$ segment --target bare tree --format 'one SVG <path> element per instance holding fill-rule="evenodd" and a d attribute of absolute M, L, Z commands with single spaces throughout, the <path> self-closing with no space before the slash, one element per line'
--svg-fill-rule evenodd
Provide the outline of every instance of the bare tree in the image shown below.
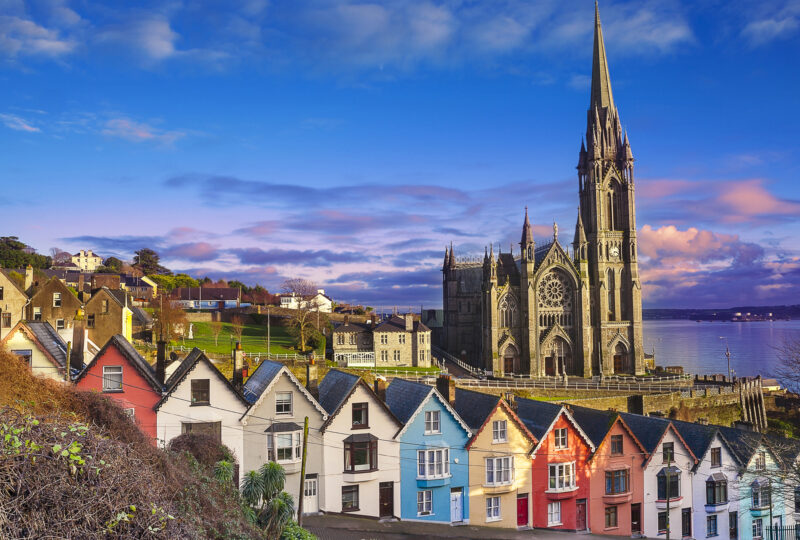
<path fill-rule="evenodd" d="M 72 256 L 70 253 L 63 250 L 57 247 L 52 247 L 50 250 L 50 255 L 52 259 L 52 263 L 55 265 L 61 265 L 68 264 L 72 262 Z"/>
<path fill-rule="evenodd" d="M 218 345 L 218 339 L 221 332 L 223 326 L 221 321 L 212 321 L 208 324 L 210 324 L 210 329 L 215 341 L 215 346 Z"/>
<path fill-rule="evenodd" d="M 244 324 L 242 319 L 239 315 L 235 315 L 231 318 L 232 332 L 235 337 L 237 341 L 241 343 L 242 336 L 244 327 Z"/>
<path fill-rule="evenodd" d="M 786 388 L 796 393 L 800 393 L 800 339 L 796 338 L 794 339 L 788 339 L 780 345 L 776 347 L 777 356 L 779 361 L 778 365 L 775 369 L 775 374 Z"/>
<path fill-rule="evenodd" d="M 306 350 L 308 341 L 319 334 L 319 329 L 322 324 L 320 320 L 319 307 L 316 297 L 319 288 L 314 282 L 301 278 L 292 278 L 283 282 L 281 289 L 286 293 L 291 294 L 297 297 L 297 309 L 292 310 L 292 314 L 289 321 L 289 331 L 295 337 L 298 347 L 303 354 Z M 327 316 L 324 321 L 327 322 Z"/>
<path fill-rule="evenodd" d="M 188 323 L 185 311 L 176 303 L 174 303 L 167 295 L 161 294 L 150 302 L 150 307 L 153 308 L 153 317 L 154 321 L 153 330 L 158 339 L 173 340 L 183 336 Z"/>

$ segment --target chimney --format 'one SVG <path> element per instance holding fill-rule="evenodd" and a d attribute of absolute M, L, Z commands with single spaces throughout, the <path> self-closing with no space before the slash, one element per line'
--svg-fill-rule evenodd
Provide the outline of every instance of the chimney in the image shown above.
<path fill-rule="evenodd" d="M 306 388 L 313 397 L 317 400 L 319 400 L 318 373 L 318 367 L 316 364 L 314 359 L 312 357 L 306 367 Z"/>
<path fill-rule="evenodd" d="M 78 276 L 78 287 L 77 285 L 78 298 L 82 301 L 80 302 L 85 302 L 84 295 L 84 286 L 85 288 L 84 280 L 84 276 L 83 272 L 80 272 Z"/>
<path fill-rule="evenodd" d="M 386 379 L 381 376 L 377 376 L 374 382 L 374 390 L 379 399 L 384 402 L 386 401 Z"/>
<path fill-rule="evenodd" d="M 349 324 L 350 320 L 349 314 L 344 316 L 344 321 L 343 321 L 345 326 Z"/>
<path fill-rule="evenodd" d="M 702 425 L 709 425 L 709 422 L 708 418 L 702 417 L 698 418 L 697 417 L 696 423 Z"/>
<path fill-rule="evenodd" d="M 156 373 L 156 377 L 159 382 L 163 386 L 165 382 L 166 356 L 166 341 L 160 339 L 157 343 Z"/>
<path fill-rule="evenodd" d="M 741 420 L 733 421 L 733 427 L 740 430 L 747 431 L 756 431 L 753 423 L 751 422 Z"/>
<path fill-rule="evenodd" d="M 84 324 L 82 320 L 74 320 L 73 335 L 71 351 L 69 362 L 70 369 L 76 370 L 80 371 L 83 367 L 84 362 L 85 334 Z"/>
<path fill-rule="evenodd" d="M 512 410 L 516 411 L 517 407 L 515 396 L 512 392 L 508 392 L 504 393 L 503 397 L 508 404 L 511 408 Z"/>
<path fill-rule="evenodd" d="M 233 352 L 233 378 L 232 382 L 234 387 L 241 390 L 243 383 L 243 374 L 242 370 L 243 364 L 243 353 L 240 342 L 236 342 L 234 351 Z"/>
<path fill-rule="evenodd" d="M 436 389 L 451 405 L 455 405 L 455 381 L 451 379 L 450 375 L 446 374 L 440 374 L 436 381 Z"/>
<path fill-rule="evenodd" d="M 25 281 L 24 285 L 25 287 L 25 291 L 28 291 L 33 284 L 33 275 L 34 277 L 33 268 L 30 264 L 26 266 L 25 277 Z"/>
<path fill-rule="evenodd" d="M 408 332 L 413 331 L 413 314 L 409 313 L 408 313 L 406 314 L 405 315 L 405 330 Z"/>

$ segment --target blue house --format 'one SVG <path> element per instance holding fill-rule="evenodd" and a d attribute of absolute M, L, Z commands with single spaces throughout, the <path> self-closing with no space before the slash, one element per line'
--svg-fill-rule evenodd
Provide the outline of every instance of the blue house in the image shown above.
<path fill-rule="evenodd" d="M 386 404 L 403 425 L 395 437 L 400 444 L 401 496 L 401 519 L 448 523 L 469 522 L 468 493 L 469 460 L 465 446 L 472 434 L 469 428 L 452 407 L 448 398 L 453 396 L 455 387 L 447 376 L 440 376 L 437 385 L 445 394 L 430 386 L 421 383 L 395 378 L 386 389 Z"/>

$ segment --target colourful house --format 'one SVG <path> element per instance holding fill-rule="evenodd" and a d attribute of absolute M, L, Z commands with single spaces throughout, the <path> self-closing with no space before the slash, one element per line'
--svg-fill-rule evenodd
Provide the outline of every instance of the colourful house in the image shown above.
<path fill-rule="evenodd" d="M 586 463 L 590 480 L 589 511 L 589 525 L 592 533 L 619 536 L 636 536 L 642 533 L 642 508 L 644 479 L 643 467 L 648 453 L 618 413 L 572 406 L 572 415 L 597 447 Z"/>
<path fill-rule="evenodd" d="M 532 527 L 582 531 L 587 530 L 589 522 L 588 500 L 590 489 L 590 481 L 587 460 L 596 448 L 566 407 L 546 402 L 517 398 L 516 411 L 522 421 L 537 440 L 531 454 L 532 467 L 533 505 Z"/>
<path fill-rule="evenodd" d="M 157 416 L 154 408 L 161 398 L 164 388 L 163 382 L 159 381 L 155 371 L 147 362 L 122 335 L 114 335 L 102 348 L 75 379 L 75 385 L 80 389 L 102 392 L 118 402 L 123 409 L 127 412 L 143 432 L 150 437 L 155 445 L 157 434 Z"/>
<path fill-rule="evenodd" d="M 62 381 L 68 380 L 65 376 L 65 370 L 68 366 L 67 351 L 67 346 L 61 337 L 48 322 L 30 322 L 20 321 L 15 326 L 0 342 L 0 346 L 5 346 L 8 350 L 21 358 L 31 369 L 34 374 Z"/>
<path fill-rule="evenodd" d="M 448 401 L 455 389 L 449 377 L 443 376 L 436 382 L 445 394 L 428 385 L 395 377 L 386 390 L 386 404 L 403 425 L 395 439 L 400 442 L 401 492 L 400 519 L 447 523 L 461 523 L 469 521 L 469 499 L 466 495 L 469 484 L 469 457 L 465 447 L 472 435 L 471 431 Z"/>
<path fill-rule="evenodd" d="M 456 388 L 454 408 L 474 434 L 466 446 L 469 458 L 469 514 L 470 524 L 506 528 L 527 528 L 531 526 L 532 503 L 533 499 L 530 451 L 537 441 L 507 402 L 500 397 Z"/>

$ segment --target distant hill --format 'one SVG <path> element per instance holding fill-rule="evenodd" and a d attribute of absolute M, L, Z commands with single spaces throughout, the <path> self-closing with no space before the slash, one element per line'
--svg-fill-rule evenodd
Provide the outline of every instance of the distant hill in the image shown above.
<path fill-rule="evenodd" d="M 678 320 L 730 321 L 735 319 L 740 320 L 770 320 L 800 319 L 800 305 L 783 305 L 781 306 L 742 306 L 718 309 L 689 308 L 685 309 L 665 309 L 655 308 L 643 309 L 643 320 L 663 320 L 667 319 Z"/>

